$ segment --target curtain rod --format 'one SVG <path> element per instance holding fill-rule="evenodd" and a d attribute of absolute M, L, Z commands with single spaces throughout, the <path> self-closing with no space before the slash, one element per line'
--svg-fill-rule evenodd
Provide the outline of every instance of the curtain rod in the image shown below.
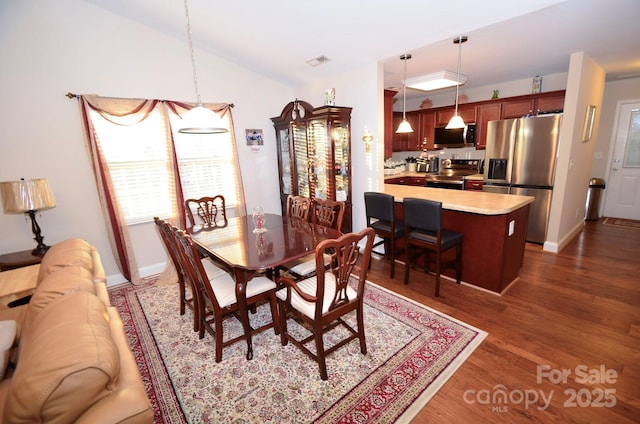
<path fill-rule="evenodd" d="M 70 99 L 79 99 L 80 97 L 80 95 L 70 92 L 68 92 L 65 96 L 69 98 Z M 235 106 L 232 102 L 231 104 L 227 104 L 230 108 L 234 108 Z M 161 100 L 159 101 L 163 102 L 166 100 Z"/>

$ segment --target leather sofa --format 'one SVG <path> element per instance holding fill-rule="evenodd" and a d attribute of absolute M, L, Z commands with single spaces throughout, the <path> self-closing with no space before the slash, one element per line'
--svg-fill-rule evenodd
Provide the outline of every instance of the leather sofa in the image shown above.
<path fill-rule="evenodd" d="M 15 340 L 9 353 L 10 361 L 4 377 L 0 382 L 0 422 L 87 423 L 152 423 L 154 415 L 118 312 L 110 303 L 106 285 L 106 279 L 99 255 L 95 248 L 82 239 L 69 239 L 51 247 L 39 265 L 34 265 L 33 278 L 37 278 L 36 288 L 28 304 L 0 311 L 0 320 L 16 320 Z"/>

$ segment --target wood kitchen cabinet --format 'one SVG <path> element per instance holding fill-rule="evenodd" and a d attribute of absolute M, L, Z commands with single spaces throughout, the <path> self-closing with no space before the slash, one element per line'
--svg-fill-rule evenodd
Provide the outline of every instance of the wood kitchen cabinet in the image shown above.
<path fill-rule="evenodd" d="M 464 104 L 458 106 L 458 114 L 461 116 L 465 123 L 476 123 L 476 105 L 470 104 Z M 455 113 L 455 107 L 448 108 L 444 108 L 437 111 L 436 116 L 436 126 L 446 126 Z"/>
<path fill-rule="evenodd" d="M 411 133 L 404 133 L 400 134 L 395 132 L 403 118 L 403 114 L 400 112 L 394 112 L 393 126 L 394 130 L 393 137 L 393 151 L 412 151 L 421 149 L 420 147 L 421 143 L 421 139 L 419 135 L 420 111 L 413 111 L 409 112 L 406 112 L 406 119 L 410 124 L 414 131 Z"/>
<path fill-rule="evenodd" d="M 502 104 L 498 103 L 487 103 L 479 105 L 477 110 L 476 133 L 476 150 L 486 149 L 487 125 L 488 121 L 499 120 L 501 117 Z"/>
<path fill-rule="evenodd" d="M 342 231 L 351 232 L 352 224 L 351 162 L 350 147 L 351 136 L 350 127 L 351 107 L 324 106 L 315 108 L 306 102 L 297 100 L 287 104 L 279 116 L 271 118 L 276 132 L 280 194 L 282 213 L 286 214 L 286 201 L 289 194 L 313 198 L 329 199 L 345 202 L 345 212 Z"/>
<path fill-rule="evenodd" d="M 425 187 L 425 177 L 411 176 L 403 176 L 405 177 L 400 177 L 388 178 L 384 180 L 385 184 L 394 184 L 403 185 L 416 186 Z"/>
<path fill-rule="evenodd" d="M 513 99 L 506 100 L 502 102 L 502 109 L 500 119 L 521 118 L 520 117 L 533 113 L 535 104 L 535 98 L 531 97 L 523 98 L 518 97 Z"/>
<path fill-rule="evenodd" d="M 463 104 L 459 106 L 459 114 L 466 123 L 476 123 L 476 149 L 481 150 L 486 148 L 486 140 L 487 122 L 494 120 L 517 118 L 532 114 L 559 112 L 564 109 L 565 90 L 546 92 Z M 402 119 L 402 112 L 393 112 L 393 138 L 392 151 L 420 151 L 424 149 L 433 149 L 435 127 L 446 126 L 455 112 L 455 106 L 442 107 L 406 112 L 407 118 L 414 129 L 414 133 L 402 135 L 395 134 L 395 130 Z M 387 152 L 385 140 L 385 158 Z M 426 137 L 427 144 L 423 144 Z"/>
<path fill-rule="evenodd" d="M 465 180 L 464 183 L 464 188 L 465 190 L 469 190 L 482 191 L 483 189 L 483 184 L 484 186 L 483 180 Z"/>
<path fill-rule="evenodd" d="M 394 127 L 393 112 L 393 99 L 397 92 L 393 90 L 386 90 L 385 88 L 384 93 L 384 158 L 388 158 L 392 156 L 393 150 L 393 138 L 396 127 Z"/>

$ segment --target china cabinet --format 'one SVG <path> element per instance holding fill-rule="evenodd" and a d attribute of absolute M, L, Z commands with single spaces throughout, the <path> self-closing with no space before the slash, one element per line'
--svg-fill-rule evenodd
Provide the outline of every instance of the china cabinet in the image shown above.
<path fill-rule="evenodd" d="M 351 137 L 350 128 L 351 107 L 325 106 L 315 108 L 306 102 L 297 100 L 287 104 L 279 116 L 271 118 L 276 134 L 280 188 L 280 198 L 283 215 L 286 211 L 286 201 L 289 194 L 307 197 L 345 201 L 345 215 L 343 223 L 343 232 L 351 232 L 352 224 L 351 163 L 350 144 Z"/>

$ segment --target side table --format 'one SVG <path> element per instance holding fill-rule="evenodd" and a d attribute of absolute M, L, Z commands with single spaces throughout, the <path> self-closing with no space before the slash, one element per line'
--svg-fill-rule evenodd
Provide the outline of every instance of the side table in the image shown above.
<path fill-rule="evenodd" d="M 26 250 L 24 251 L 16 252 L 0 255 L 0 271 L 5 271 L 31 265 L 39 264 L 42 260 L 42 256 L 34 255 L 31 252 L 31 250 Z"/>

